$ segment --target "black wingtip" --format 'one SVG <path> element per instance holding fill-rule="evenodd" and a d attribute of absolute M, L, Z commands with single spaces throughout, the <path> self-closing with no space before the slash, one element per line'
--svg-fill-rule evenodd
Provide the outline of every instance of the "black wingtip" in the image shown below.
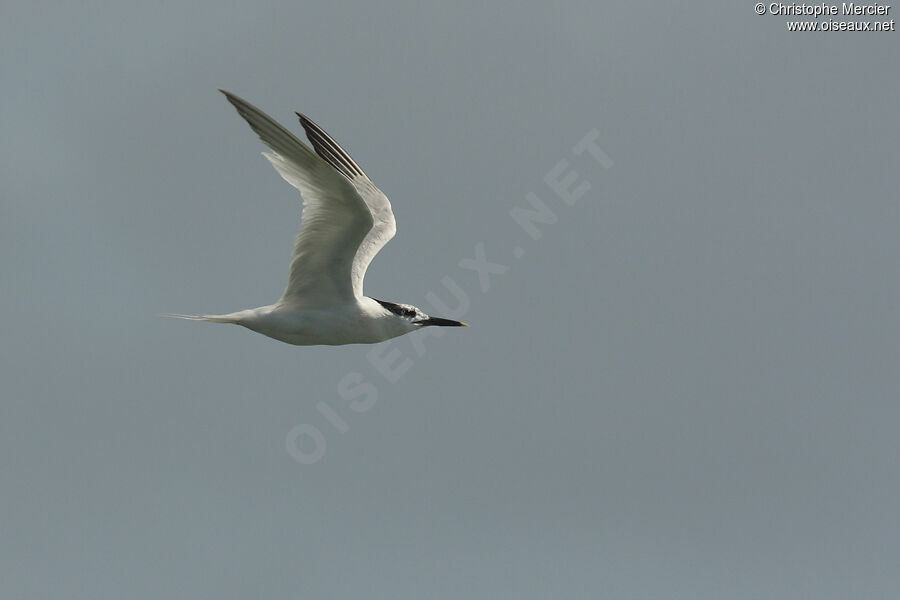
<path fill-rule="evenodd" d="M 305 115 L 295 111 L 316 153 L 350 181 L 359 176 L 365 177 L 364 172 L 341 146 L 317 124 Z"/>
<path fill-rule="evenodd" d="M 314 121 L 304 114 L 299 112 L 294 111 L 298 117 L 302 125 L 306 128 L 311 126 L 321 130 L 321 128 Z"/>

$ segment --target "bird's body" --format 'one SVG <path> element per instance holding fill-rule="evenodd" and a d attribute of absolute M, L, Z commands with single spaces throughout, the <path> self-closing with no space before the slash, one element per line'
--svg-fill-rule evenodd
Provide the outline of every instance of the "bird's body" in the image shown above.
<path fill-rule="evenodd" d="M 221 315 L 169 315 L 194 320 L 237 324 L 272 338 L 294 345 L 337 345 L 357 343 L 376 343 L 428 326 L 466 326 L 459 321 L 430 317 L 414 306 L 377 300 L 363 295 L 363 279 L 370 261 L 397 231 L 390 202 L 341 147 L 323 130 L 302 114 L 298 115 L 312 145 L 311 149 L 263 112 L 236 96 L 220 89 L 272 152 L 263 154 L 285 180 L 300 191 L 304 201 L 301 230 L 295 243 L 288 284 L 281 298 L 274 304 Z"/>
<path fill-rule="evenodd" d="M 320 308 L 306 308 L 289 304 L 274 304 L 223 315 L 206 315 L 197 318 L 207 321 L 238 324 L 251 330 L 292 345 L 332 345 L 377 343 L 416 330 L 419 326 L 398 317 L 384 308 L 374 299 L 364 297 L 353 301 Z"/>

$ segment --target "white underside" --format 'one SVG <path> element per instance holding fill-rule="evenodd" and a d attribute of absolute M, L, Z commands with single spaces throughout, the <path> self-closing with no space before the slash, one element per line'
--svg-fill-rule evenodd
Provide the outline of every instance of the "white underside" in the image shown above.
<path fill-rule="evenodd" d="M 375 301 L 366 296 L 350 302 L 335 304 L 326 308 L 305 308 L 294 305 L 278 304 L 246 310 L 226 315 L 206 315 L 203 320 L 237 324 L 277 340 L 294 345 L 335 345 L 376 343 L 402 335 L 419 328 L 409 320 L 401 318 L 386 310 Z"/>

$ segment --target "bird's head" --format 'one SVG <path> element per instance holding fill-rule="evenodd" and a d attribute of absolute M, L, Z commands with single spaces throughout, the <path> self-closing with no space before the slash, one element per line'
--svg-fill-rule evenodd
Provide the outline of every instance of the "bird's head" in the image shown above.
<path fill-rule="evenodd" d="M 468 327 L 468 325 L 460 321 L 429 316 L 420 309 L 414 306 L 406 304 L 400 304 L 376 300 L 384 309 L 406 322 L 412 330 L 428 326 L 435 326 Z"/>

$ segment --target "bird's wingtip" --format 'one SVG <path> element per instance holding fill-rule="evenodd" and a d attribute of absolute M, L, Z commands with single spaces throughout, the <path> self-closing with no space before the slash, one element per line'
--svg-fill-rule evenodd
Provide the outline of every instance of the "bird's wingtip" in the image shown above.
<path fill-rule="evenodd" d="M 216 89 L 225 96 L 227 100 L 233 104 L 237 101 L 242 101 L 242 99 L 234 94 L 226 90 L 221 88 Z"/>

